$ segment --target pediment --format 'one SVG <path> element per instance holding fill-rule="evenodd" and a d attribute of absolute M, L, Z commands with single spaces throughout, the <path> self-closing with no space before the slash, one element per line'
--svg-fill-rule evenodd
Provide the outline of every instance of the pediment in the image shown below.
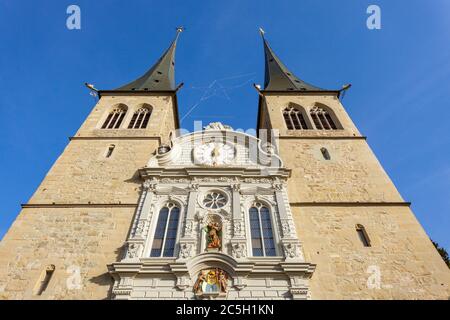
<path fill-rule="evenodd" d="M 169 146 L 163 148 L 159 148 L 159 152 L 150 158 L 147 167 L 184 167 L 213 168 L 279 168 L 283 167 L 283 163 L 277 153 L 277 148 L 271 144 L 251 135 L 239 131 L 214 129 L 199 131 L 173 138 Z"/>

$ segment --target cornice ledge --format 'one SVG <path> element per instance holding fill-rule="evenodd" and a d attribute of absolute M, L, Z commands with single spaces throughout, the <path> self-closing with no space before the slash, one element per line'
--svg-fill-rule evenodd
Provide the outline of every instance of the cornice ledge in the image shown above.
<path fill-rule="evenodd" d="M 161 141 L 161 137 L 157 136 L 70 136 L 72 137 L 68 137 L 69 141 L 76 140 L 154 140 Z"/>
<path fill-rule="evenodd" d="M 26 208 L 66 208 L 87 207 L 97 207 L 95 208 L 104 207 L 135 207 L 138 205 L 135 203 L 28 203 L 26 204 L 21 204 L 21 207 L 25 209 Z"/>
<path fill-rule="evenodd" d="M 309 263 L 305 262 L 281 262 L 280 265 L 286 273 L 298 272 L 312 275 L 316 268 L 316 264 Z"/>
<path fill-rule="evenodd" d="M 217 168 L 211 167 L 193 167 L 181 168 L 159 167 L 145 167 L 140 169 L 139 170 L 140 176 L 144 179 L 148 179 L 153 177 L 162 178 L 185 178 L 201 176 L 218 177 L 228 176 L 231 177 L 240 177 L 245 178 L 249 177 L 256 178 L 279 177 L 288 178 L 291 174 L 292 169 L 282 168 L 269 168 L 271 167 L 263 168 L 248 168 L 226 167 Z"/>
<path fill-rule="evenodd" d="M 322 202 L 316 201 L 318 202 L 312 201 L 314 202 L 290 202 L 290 206 L 316 207 L 337 206 L 369 206 L 367 207 L 374 206 L 407 206 L 407 207 L 411 206 L 411 202 L 397 201 L 399 202 L 391 202 L 377 201 L 369 202 L 353 201 L 331 202 L 325 202 L 327 201 Z"/>
<path fill-rule="evenodd" d="M 281 135 L 277 138 L 280 139 L 288 139 L 309 140 L 367 140 L 367 136 L 298 136 L 294 135 L 290 136 L 286 135 Z"/>

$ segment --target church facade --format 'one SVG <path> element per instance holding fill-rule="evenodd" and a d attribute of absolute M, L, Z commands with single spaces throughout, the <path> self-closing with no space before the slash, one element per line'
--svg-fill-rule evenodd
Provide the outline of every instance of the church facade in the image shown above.
<path fill-rule="evenodd" d="M 449 299 L 450 272 L 412 212 L 409 203 L 405 202 L 341 104 L 340 98 L 344 90 L 326 90 L 307 83 L 294 75 L 275 54 L 263 36 L 265 60 L 265 88 L 256 87 L 258 96 L 257 137 L 244 133 L 219 122 L 214 122 L 195 132 L 180 135 L 175 77 L 175 51 L 181 28 L 176 38 L 155 65 L 140 78 L 114 90 L 97 90 L 98 102 L 20 213 L 0 244 L 0 299 L 209 299 Z"/>

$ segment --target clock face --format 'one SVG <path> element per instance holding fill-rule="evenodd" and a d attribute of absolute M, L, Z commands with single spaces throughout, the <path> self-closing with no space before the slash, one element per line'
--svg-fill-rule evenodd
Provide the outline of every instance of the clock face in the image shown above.
<path fill-rule="evenodd" d="M 215 166 L 224 165 L 230 164 L 233 160 L 235 156 L 235 148 L 228 144 L 211 142 L 210 143 L 206 143 L 196 147 L 193 154 L 195 163 L 200 164 L 211 166 Z"/>

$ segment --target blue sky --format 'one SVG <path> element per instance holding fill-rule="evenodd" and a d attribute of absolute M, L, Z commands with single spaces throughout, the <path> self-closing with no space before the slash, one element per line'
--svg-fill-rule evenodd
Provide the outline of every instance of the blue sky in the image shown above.
<path fill-rule="evenodd" d="M 256 126 L 257 96 L 250 83 L 263 83 L 263 50 L 257 27 L 263 26 L 273 49 L 296 75 L 320 87 L 339 88 L 346 83 L 354 84 L 342 102 L 405 199 L 412 202 L 415 214 L 430 236 L 448 249 L 450 245 L 450 124 L 450 0 L 421 1 L 347 0 L 246 1 L 242 0 L 212 1 L 151 1 L 147 0 L 45 1 L 0 0 L 0 109 L 2 116 L 0 120 L 0 238 L 6 232 L 20 210 L 20 203 L 26 203 L 51 166 L 92 108 L 95 102 L 82 84 L 87 81 L 102 89 L 113 89 L 141 75 L 171 43 L 176 25 L 183 25 L 188 29 L 181 36 L 177 50 L 176 80 L 186 84 L 179 93 L 179 105 L 182 118 L 199 100 L 208 86 L 227 88 L 202 101 L 182 122 L 183 127 L 191 129 L 194 120 L 211 121 L 220 120 L 237 128 L 247 129 Z M 366 9 L 371 4 L 379 4 L 382 14 L 382 30 L 368 30 L 366 26 Z M 66 9 L 71 3 L 81 7 L 81 30 L 67 30 L 66 25 Z"/>

